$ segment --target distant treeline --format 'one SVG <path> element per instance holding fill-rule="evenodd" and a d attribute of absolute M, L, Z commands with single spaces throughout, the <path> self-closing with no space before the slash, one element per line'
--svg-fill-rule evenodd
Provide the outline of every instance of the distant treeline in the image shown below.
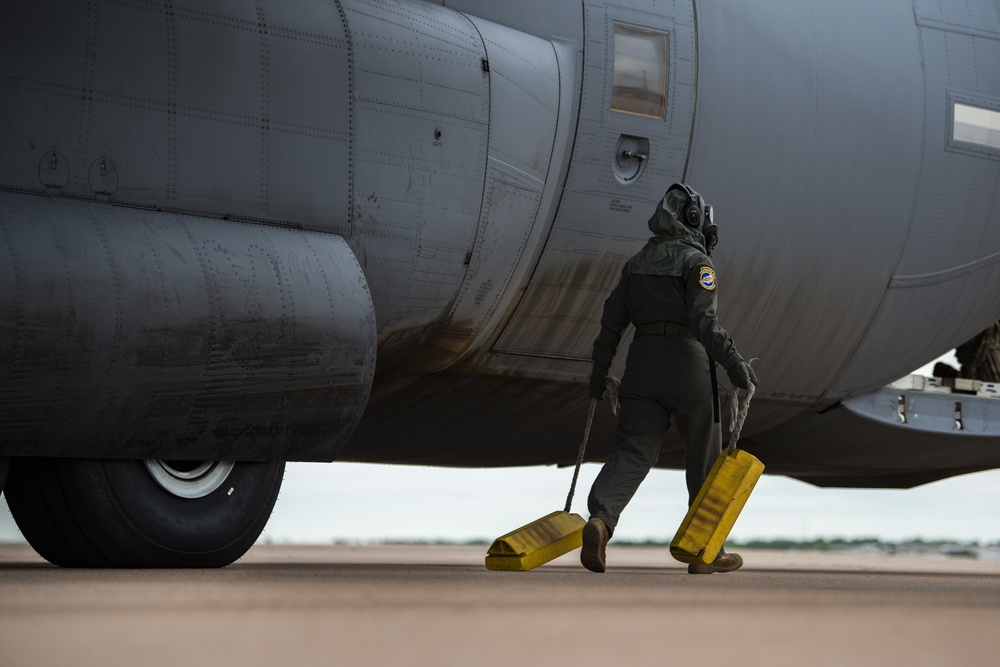
<path fill-rule="evenodd" d="M 984 543 L 973 541 L 966 542 L 944 539 L 926 539 L 918 538 L 900 541 L 885 541 L 878 538 L 822 538 L 803 540 L 784 538 L 767 539 L 727 540 L 727 548 L 774 550 L 801 550 L 831 552 L 844 551 L 867 551 L 889 553 L 935 552 L 950 555 L 975 555 L 978 549 L 1000 549 L 1000 539 L 994 542 Z M 486 540 L 446 540 L 442 539 L 414 540 L 384 539 L 366 542 L 370 544 L 464 546 L 487 546 L 491 543 Z M 641 547 L 664 548 L 669 546 L 669 542 L 654 540 L 641 541 L 622 539 L 613 539 L 611 544 L 621 547 Z M 357 544 L 356 542 L 336 541 L 340 544 Z"/>
<path fill-rule="evenodd" d="M 975 549 L 1000 547 L 1000 540 L 988 543 L 981 543 L 977 541 L 960 541 L 944 539 L 926 539 L 918 538 L 900 541 L 885 541 L 878 538 L 823 538 L 800 540 L 787 538 L 728 540 L 726 544 L 727 548 L 739 548 L 777 550 L 801 550 L 831 552 L 844 551 L 876 551 L 888 553 L 905 552 L 937 552 L 952 555 L 975 555 Z M 669 543 L 652 540 L 642 541 L 614 540 L 615 546 L 664 547 Z"/>

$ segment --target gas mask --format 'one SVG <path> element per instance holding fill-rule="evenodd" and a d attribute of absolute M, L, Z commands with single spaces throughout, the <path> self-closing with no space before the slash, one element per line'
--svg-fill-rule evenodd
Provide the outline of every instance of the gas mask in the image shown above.
<path fill-rule="evenodd" d="M 705 204 L 705 220 L 702 228 L 702 232 L 706 240 L 706 247 L 707 253 L 710 257 L 714 249 L 718 242 L 718 227 L 714 222 L 714 210 L 712 206 Z"/>

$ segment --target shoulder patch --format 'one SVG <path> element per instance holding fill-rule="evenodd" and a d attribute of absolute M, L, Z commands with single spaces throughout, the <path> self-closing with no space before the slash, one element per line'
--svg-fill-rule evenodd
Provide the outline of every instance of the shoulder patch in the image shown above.
<path fill-rule="evenodd" d="M 710 291 L 715 290 L 717 285 L 716 275 L 712 267 L 706 266 L 701 266 L 699 269 L 699 284 L 705 289 Z"/>

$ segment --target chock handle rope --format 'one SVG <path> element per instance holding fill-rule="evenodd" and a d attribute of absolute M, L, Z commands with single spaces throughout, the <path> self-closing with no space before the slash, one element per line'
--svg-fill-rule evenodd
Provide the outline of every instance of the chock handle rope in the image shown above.
<path fill-rule="evenodd" d="M 572 501 L 575 493 L 575 489 L 585 453 L 586 448 L 597 403 L 597 399 L 591 399 L 589 403 L 587 418 L 582 440 L 579 448 L 574 473 L 565 506 L 564 512 L 570 512 Z M 620 382 L 616 377 L 610 376 L 607 381 L 607 387 L 610 392 L 611 407 L 614 414 L 618 415 L 619 403 L 618 393 Z"/>
<path fill-rule="evenodd" d="M 592 398 L 589 403 L 588 413 L 583 437 L 579 449 L 575 469 L 565 507 L 564 512 L 570 512 L 572 501 L 574 494 L 586 447 L 589 437 L 592 422 L 595 411 L 597 400 Z"/>
<path fill-rule="evenodd" d="M 742 428 L 748 412 L 750 401 L 755 392 L 755 385 L 751 382 L 744 396 L 741 397 L 738 387 L 733 386 L 733 397 L 731 403 L 730 436 L 728 446 L 728 451 L 730 454 L 735 452 Z M 757 360 L 751 359 L 750 363 Z"/>

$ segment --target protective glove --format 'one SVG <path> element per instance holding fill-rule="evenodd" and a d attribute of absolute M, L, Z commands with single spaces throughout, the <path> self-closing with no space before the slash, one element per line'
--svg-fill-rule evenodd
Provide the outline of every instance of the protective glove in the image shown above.
<path fill-rule="evenodd" d="M 595 369 L 592 373 L 589 383 L 588 390 L 589 397 L 600 401 L 603 400 L 608 378 L 607 371 Z"/>
<path fill-rule="evenodd" d="M 732 384 L 740 389 L 747 390 L 752 382 L 753 386 L 758 386 L 758 379 L 753 369 L 747 362 L 740 358 L 736 364 L 726 370 L 728 376 Z"/>

